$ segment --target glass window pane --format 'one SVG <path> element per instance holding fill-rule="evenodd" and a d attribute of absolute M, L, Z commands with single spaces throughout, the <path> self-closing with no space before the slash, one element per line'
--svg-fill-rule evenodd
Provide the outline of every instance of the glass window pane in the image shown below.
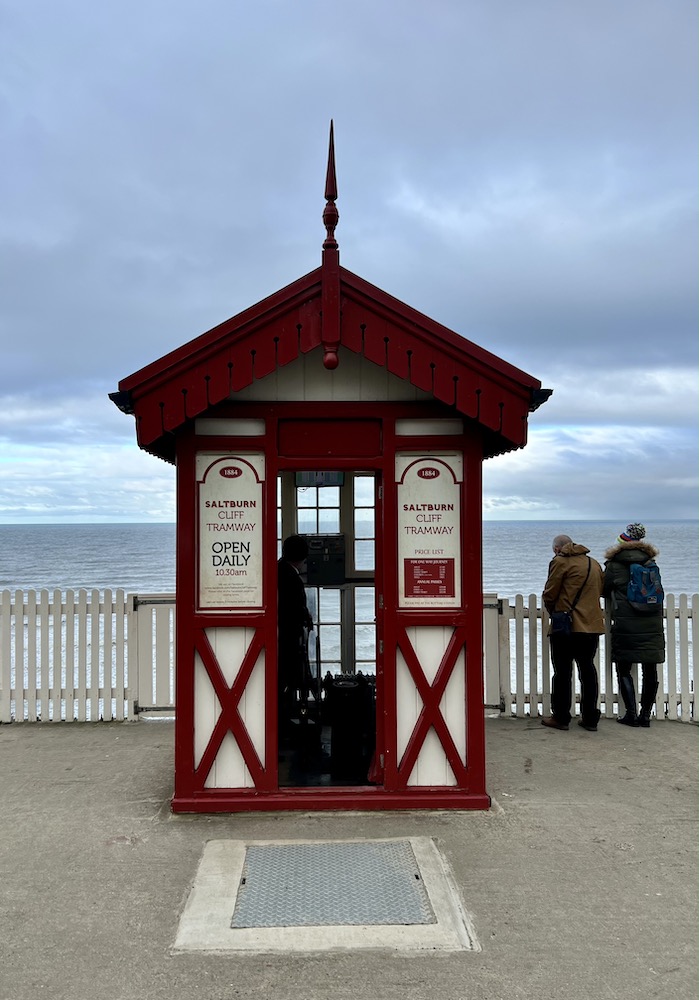
<path fill-rule="evenodd" d="M 304 487 L 302 488 L 297 488 L 297 505 L 300 507 L 317 507 L 317 495 L 318 491 L 316 487 Z"/>
<path fill-rule="evenodd" d="M 322 625 L 318 628 L 321 656 L 323 662 L 327 660 L 341 662 L 340 625 Z"/>
<path fill-rule="evenodd" d="M 355 512 L 354 520 L 355 524 L 355 537 L 361 539 L 374 538 L 374 529 L 375 525 L 374 514 L 374 510 L 369 508 L 357 508 Z"/>
<path fill-rule="evenodd" d="M 374 506 L 374 476 L 355 476 L 353 481 L 354 483 L 354 506 Z"/>
<path fill-rule="evenodd" d="M 373 587 L 358 587 L 355 591 L 355 619 L 358 623 L 373 622 L 375 618 L 375 592 Z"/>
<path fill-rule="evenodd" d="M 339 487 L 331 487 L 326 486 L 318 488 L 319 499 L 318 497 L 318 505 L 322 507 L 339 507 L 340 503 L 340 492 Z"/>
<path fill-rule="evenodd" d="M 324 588 L 320 590 L 320 621 L 326 622 L 340 623 L 340 610 L 341 592 L 337 589 L 328 589 Z"/>
<path fill-rule="evenodd" d="M 355 647 L 357 660 L 375 660 L 376 650 L 376 631 L 374 625 L 357 625 L 355 629 Z"/>
<path fill-rule="evenodd" d="M 339 532 L 339 510 L 334 508 L 321 508 L 318 513 L 319 533 L 335 533 Z"/>
<path fill-rule="evenodd" d="M 374 569 L 374 542 L 373 541 L 359 541 L 355 542 L 354 554 L 355 556 L 355 567 L 357 571 L 370 571 Z"/>
<path fill-rule="evenodd" d="M 304 510 L 299 508 L 298 515 L 298 532 L 301 534 L 314 534 L 318 533 L 317 518 L 317 511 L 314 509 Z"/>

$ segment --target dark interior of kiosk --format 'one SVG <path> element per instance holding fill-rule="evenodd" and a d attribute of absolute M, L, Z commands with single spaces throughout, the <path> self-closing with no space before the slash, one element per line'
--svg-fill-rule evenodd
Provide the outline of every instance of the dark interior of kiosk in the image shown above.
<path fill-rule="evenodd" d="M 296 472 L 280 493 L 294 509 L 283 516 L 279 502 L 280 547 L 283 521 L 308 541 L 308 558 L 300 571 L 314 628 L 305 630 L 306 683 L 295 691 L 290 717 L 279 721 L 279 783 L 281 787 L 370 785 L 377 782 L 375 760 L 376 728 L 376 642 L 374 577 L 375 537 L 374 476 L 368 473 L 320 472 Z"/>

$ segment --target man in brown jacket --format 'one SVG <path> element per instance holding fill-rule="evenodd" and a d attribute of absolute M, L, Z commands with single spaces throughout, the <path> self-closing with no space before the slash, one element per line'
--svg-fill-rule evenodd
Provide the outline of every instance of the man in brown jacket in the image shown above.
<path fill-rule="evenodd" d="M 594 659 L 598 647 L 599 637 L 605 631 L 603 614 L 600 605 L 604 577 L 601 565 L 589 556 L 589 549 L 572 541 L 568 535 L 557 535 L 553 541 L 554 557 L 549 565 L 548 577 L 543 594 L 543 603 L 550 615 L 554 611 L 570 611 L 572 616 L 572 631 L 567 634 L 549 632 L 553 673 L 551 704 L 553 715 L 542 719 L 542 726 L 560 730 L 568 730 L 571 717 L 572 677 L 573 660 L 577 663 L 581 689 L 581 717 L 578 725 L 589 731 L 596 731 L 600 713 L 598 707 L 599 684 Z"/>

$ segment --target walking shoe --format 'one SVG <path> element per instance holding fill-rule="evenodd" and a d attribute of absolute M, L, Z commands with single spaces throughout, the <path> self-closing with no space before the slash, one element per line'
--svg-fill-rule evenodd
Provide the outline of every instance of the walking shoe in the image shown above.
<path fill-rule="evenodd" d="M 592 732 L 597 732 L 597 724 L 587 724 L 581 720 L 579 720 L 578 723 L 579 726 L 587 731 Z"/>
<path fill-rule="evenodd" d="M 541 723 L 545 727 L 563 731 L 567 731 L 570 725 L 561 723 L 556 718 L 551 716 L 542 718 Z"/>
<path fill-rule="evenodd" d="M 622 717 L 617 717 L 617 723 L 625 725 L 631 727 L 638 727 L 639 725 L 638 717 L 628 712 Z"/>

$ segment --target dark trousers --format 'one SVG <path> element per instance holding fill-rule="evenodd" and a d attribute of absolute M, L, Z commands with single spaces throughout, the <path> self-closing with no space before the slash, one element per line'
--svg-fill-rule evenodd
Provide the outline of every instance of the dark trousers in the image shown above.
<path fill-rule="evenodd" d="M 658 688 L 658 676 L 657 665 L 654 663 L 641 663 L 641 669 L 642 673 L 641 706 L 642 711 L 649 712 L 653 706 Z M 616 666 L 620 688 L 624 677 L 631 678 L 632 662 L 628 661 L 617 661 Z"/>
<path fill-rule="evenodd" d="M 599 684 L 594 659 L 599 643 L 598 634 L 575 632 L 568 635 L 550 635 L 551 656 L 553 668 L 552 693 L 552 714 L 557 721 L 563 724 L 569 724 L 571 717 L 572 683 L 572 670 L 574 660 L 577 665 L 581 689 L 581 721 L 585 724 L 596 725 L 600 715 L 598 707 Z"/>

